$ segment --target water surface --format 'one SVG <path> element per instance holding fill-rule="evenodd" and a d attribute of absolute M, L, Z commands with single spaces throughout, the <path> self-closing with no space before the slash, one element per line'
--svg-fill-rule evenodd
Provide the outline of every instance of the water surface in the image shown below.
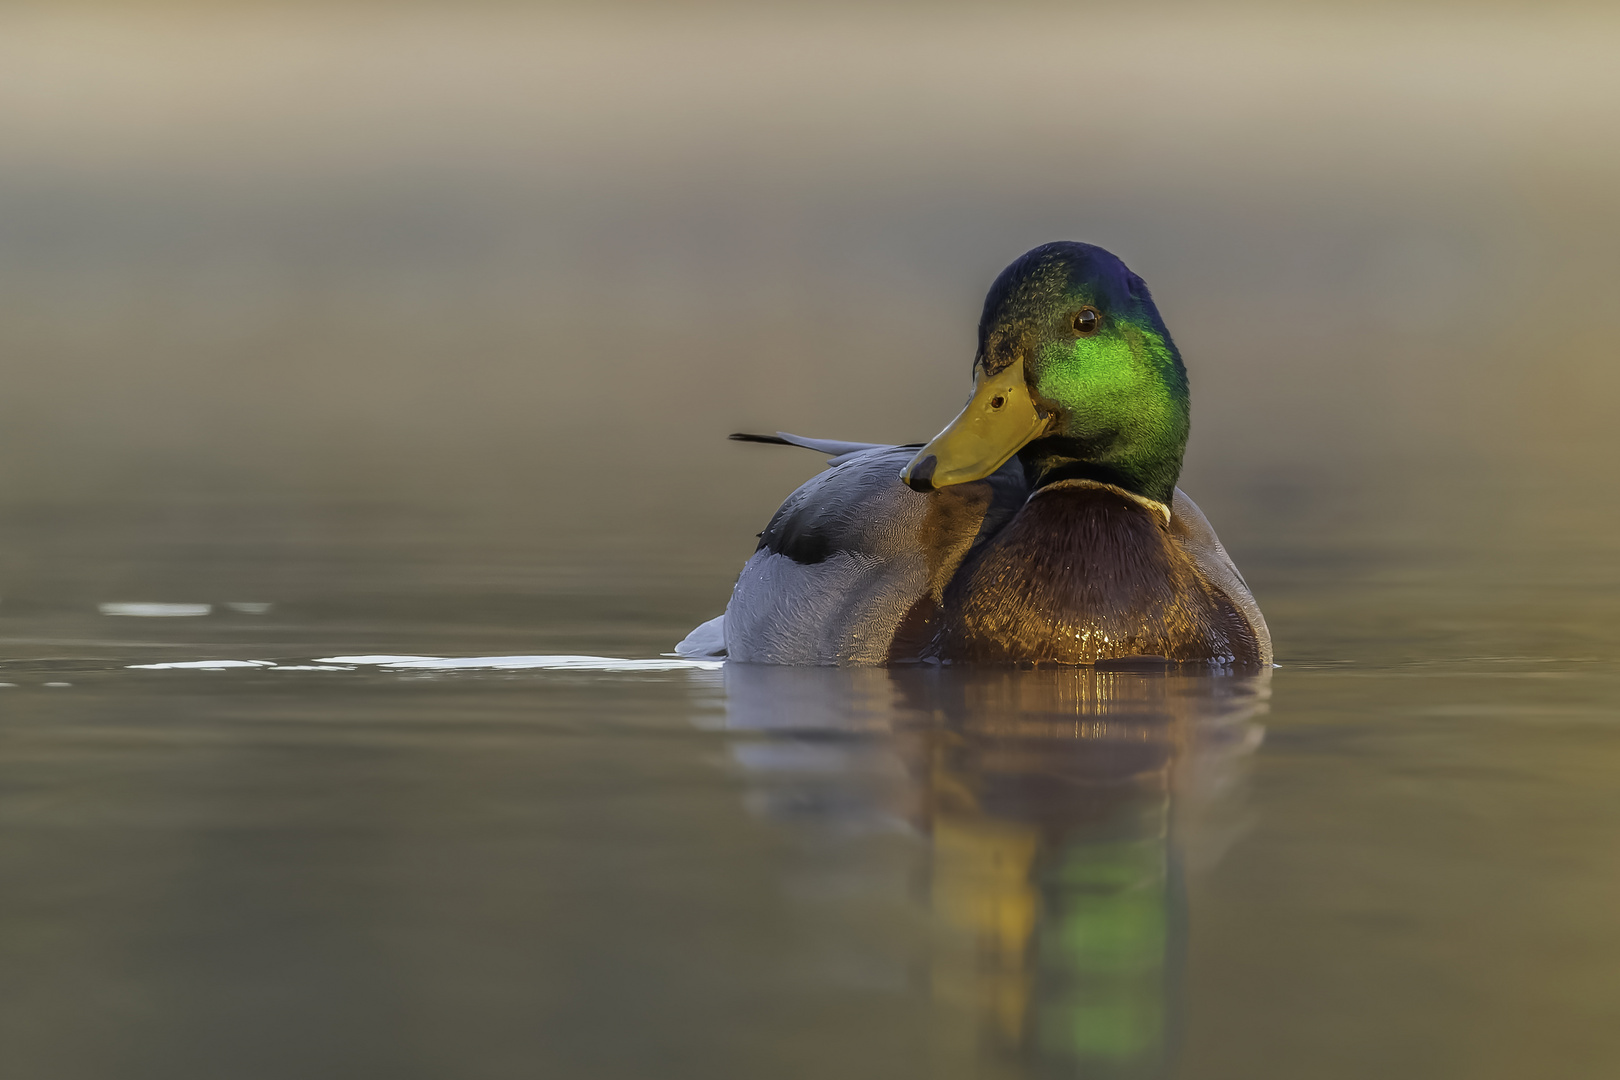
<path fill-rule="evenodd" d="M 1389 6 L 1327 0 L 1307 5 L 570 5 L 13 5 L 0 8 L 0 684 L 0 1075 L 55 1080 L 269 1078 L 1119 1078 L 1508 1080 L 1620 1076 L 1620 544 L 1619 320 L 1620 20 L 1599 5 Z M 1189 672 L 776 672 L 651 664 L 723 600 L 773 508 L 820 465 L 813 454 L 725 442 L 738 429 L 893 443 L 927 439 L 961 407 L 984 289 L 1023 250 L 1060 237 L 1103 244 L 1147 279 L 1190 369 L 1194 425 L 1182 482 L 1215 524 L 1270 620 L 1281 666 L 1261 682 Z"/>
<path fill-rule="evenodd" d="M 1268 677 L 1122 671 L 665 669 L 387 667 L 379 658 L 577 655 L 652 660 L 722 600 L 733 566 L 645 544 L 545 552 L 395 514 L 342 515 L 266 541 L 283 510 L 192 510 L 185 553 L 134 521 L 96 534 L 62 508 L 13 516 L 8 549 L 39 572 L 0 608 L 0 866 L 6 1072 L 50 1077 L 379 1076 L 1443 1077 L 1604 1076 L 1620 1061 L 1616 767 L 1620 767 L 1613 572 L 1569 553 L 1496 587 L 1512 554 L 1320 543 L 1238 552 L 1278 634 L 1280 667 Z M 102 614 L 99 604 L 209 604 L 209 614 Z M 257 660 L 211 671 L 150 665 Z"/>

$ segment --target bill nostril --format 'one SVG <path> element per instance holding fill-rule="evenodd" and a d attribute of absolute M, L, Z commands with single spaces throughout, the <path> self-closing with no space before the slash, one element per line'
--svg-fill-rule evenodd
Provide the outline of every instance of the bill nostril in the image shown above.
<path fill-rule="evenodd" d="M 935 489 L 932 479 L 938 464 L 936 455 L 930 454 L 912 467 L 906 480 L 907 485 L 917 492 L 927 492 Z"/>

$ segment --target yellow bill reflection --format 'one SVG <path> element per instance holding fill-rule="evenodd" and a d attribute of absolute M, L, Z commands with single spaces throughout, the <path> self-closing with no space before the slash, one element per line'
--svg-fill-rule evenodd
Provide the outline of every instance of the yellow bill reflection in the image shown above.
<path fill-rule="evenodd" d="M 907 990 L 932 1000 L 941 1018 L 934 1031 L 944 1076 L 965 1060 L 1000 1061 L 1010 1077 L 1059 1067 L 1107 1077 L 1159 1077 L 1170 1068 L 1181 1022 L 1181 968 L 1186 947 L 1185 867 L 1216 858 L 1234 829 L 1243 763 L 1261 737 L 1256 722 L 1268 694 L 1266 679 L 1202 674 L 1075 669 L 883 670 L 792 669 L 727 665 L 727 725 L 739 734 L 737 760 L 747 768 L 754 806 L 769 817 L 847 837 L 889 827 L 918 840 L 905 875 L 874 875 L 874 883 L 904 879 L 925 930 L 908 950 L 876 937 L 858 946 L 870 955 L 888 950 L 908 977 Z M 825 861 L 815 873 L 836 873 Z"/>

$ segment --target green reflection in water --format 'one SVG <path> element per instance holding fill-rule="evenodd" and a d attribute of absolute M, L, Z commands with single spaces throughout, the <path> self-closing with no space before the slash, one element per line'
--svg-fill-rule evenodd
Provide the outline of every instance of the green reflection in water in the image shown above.
<path fill-rule="evenodd" d="M 757 669 L 733 665 L 726 672 L 729 726 L 774 731 L 776 739 L 823 741 L 836 734 L 858 741 L 871 756 L 861 771 L 820 775 L 818 798 L 785 798 L 781 789 L 796 782 L 779 771 L 755 779 L 778 794 L 761 805 L 836 807 L 820 823 L 848 828 L 853 805 L 871 821 L 900 819 L 927 845 L 920 897 L 932 913 L 935 927 L 926 959 L 928 989 L 944 1013 L 973 1018 L 972 1052 L 1022 1073 L 1123 1077 L 1163 1076 L 1174 1057 L 1179 1021 L 1186 900 L 1181 871 L 1181 827 L 1207 816 L 1215 790 L 1231 796 L 1233 770 L 1258 739 L 1251 717 L 1262 708 L 1268 689 L 1265 679 L 1076 670 L 846 672 Z"/>

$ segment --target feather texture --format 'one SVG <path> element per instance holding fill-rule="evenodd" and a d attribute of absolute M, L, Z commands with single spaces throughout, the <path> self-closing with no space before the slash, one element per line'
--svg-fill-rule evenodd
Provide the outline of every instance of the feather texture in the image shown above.
<path fill-rule="evenodd" d="M 1245 583 L 1196 504 L 1177 489 L 1167 526 L 1126 494 L 1092 482 L 1060 482 L 1032 497 L 1017 457 L 988 479 L 920 494 L 901 483 L 897 475 L 916 447 L 834 443 L 782 435 L 777 441 L 833 454 L 834 465 L 797 489 L 774 514 L 738 580 L 719 627 L 705 623 L 677 648 L 714 656 L 718 638 L 731 660 L 779 664 L 882 664 L 920 660 L 1043 660 L 1081 664 L 1143 655 L 1221 663 L 1270 664 L 1270 636 Z"/>

